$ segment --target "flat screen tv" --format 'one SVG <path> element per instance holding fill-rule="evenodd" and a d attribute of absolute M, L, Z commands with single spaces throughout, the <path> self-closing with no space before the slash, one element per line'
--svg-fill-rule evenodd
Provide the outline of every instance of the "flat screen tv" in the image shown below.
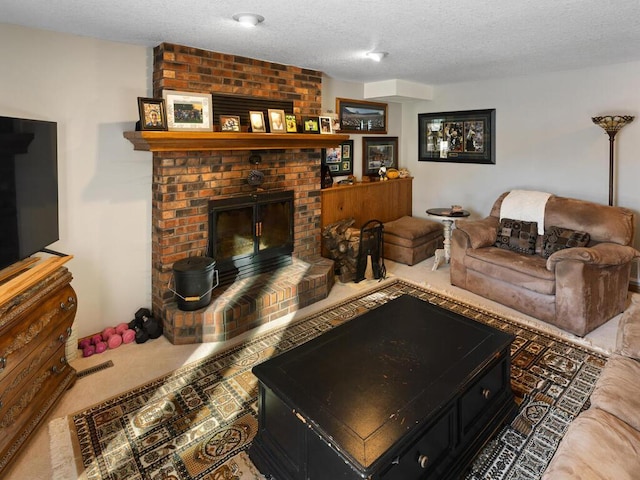
<path fill-rule="evenodd" d="M 57 123 L 45 121 L 5 117 L 0 116 L 0 270 L 37 252 L 42 250 L 59 239 L 58 214 L 57 139 Z"/>

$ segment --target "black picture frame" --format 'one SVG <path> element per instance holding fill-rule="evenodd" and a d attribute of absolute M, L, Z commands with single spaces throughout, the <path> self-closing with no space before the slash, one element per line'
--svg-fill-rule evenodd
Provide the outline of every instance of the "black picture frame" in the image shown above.
<path fill-rule="evenodd" d="M 146 131 L 167 131 L 167 118 L 164 98 L 154 98 L 138 97 L 139 121 L 139 129 Z"/>
<path fill-rule="evenodd" d="M 353 154 L 354 140 L 347 140 L 336 147 L 330 148 L 322 149 L 322 160 L 324 165 L 327 166 L 332 177 L 341 176 L 353 175 Z"/>
<path fill-rule="evenodd" d="M 341 98 L 336 98 L 336 109 L 338 116 L 340 127 L 340 133 L 369 134 L 387 134 L 387 104 L 383 103 Z"/>
<path fill-rule="evenodd" d="M 398 137 L 363 137 L 363 163 L 362 170 L 364 176 L 378 176 L 380 167 L 385 166 L 387 169 L 392 168 L 398 168 Z"/>
<path fill-rule="evenodd" d="M 320 132 L 319 121 L 319 117 L 303 117 L 303 133 L 310 134 L 319 134 Z"/>
<path fill-rule="evenodd" d="M 419 161 L 489 164 L 495 164 L 495 109 L 485 109 L 483 110 L 475 110 L 418 114 Z"/>

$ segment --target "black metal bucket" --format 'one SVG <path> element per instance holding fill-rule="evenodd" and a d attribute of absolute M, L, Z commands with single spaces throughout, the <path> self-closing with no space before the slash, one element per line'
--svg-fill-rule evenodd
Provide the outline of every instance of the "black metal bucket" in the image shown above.
<path fill-rule="evenodd" d="M 212 290 L 217 287 L 219 283 L 218 272 L 215 268 L 216 264 L 215 260 L 209 257 L 195 256 L 175 262 L 173 266 L 173 277 L 175 285 L 175 290 L 171 288 L 171 281 L 169 288 L 177 297 L 177 305 L 180 310 L 187 311 L 193 311 L 207 306 L 211 301 Z M 215 286 L 213 281 L 215 275 Z"/>

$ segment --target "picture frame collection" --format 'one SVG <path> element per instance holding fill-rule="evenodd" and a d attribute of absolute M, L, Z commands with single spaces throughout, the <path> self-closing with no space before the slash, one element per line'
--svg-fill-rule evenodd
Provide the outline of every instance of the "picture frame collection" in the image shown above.
<path fill-rule="evenodd" d="M 354 142 L 353 140 L 347 140 L 336 147 L 323 149 L 322 152 L 322 163 L 327 166 L 332 177 L 353 175 L 353 164 Z"/>
<path fill-rule="evenodd" d="M 495 109 L 475 110 L 418 114 L 419 146 L 418 144 L 418 161 L 491 164 L 495 164 Z M 276 134 L 297 133 L 311 134 L 344 133 L 369 133 L 387 135 L 387 104 L 367 101 L 336 98 L 336 115 L 304 116 L 299 124 L 297 116 L 278 109 L 249 111 L 249 122 L 245 131 Z M 139 129 L 154 131 L 213 131 L 214 118 L 211 95 L 191 92 L 163 91 L 163 98 L 138 97 Z M 398 137 L 380 136 L 362 137 L 362 176 L 377 177 L 381 167 L 398 168 Z M 328 167 L 331 176 L 353 175 L 353 140 L 348 140 L 335 147 L 322 149 L 322 163 Z M 223 132 L 243 132 L 240 117 L 236 115 L 219 115 L 218 129 Z"/>
<path fill-rule="evenodd" d="M 136 128 L 140 130 L 171 131 L 192 131 L 211 132 L 215 130 L 223 132 L 241 132 L 287 134 L 287 133 L 328 134 L 337 133 L 341 125 L 329 116 L 303 117 L 299 125 L 297 115 L 276 109 L 268 109 L 264 111 L 249 111 L 249 120 L 248 125 L 242 125 L 240 115 L 219 115 L 215 119 L 212 104 L 212 98 L 210 94 L 168 90 L 164 90 L 161 98 L 154 98 L 138 97 L 139 121 Z"/>

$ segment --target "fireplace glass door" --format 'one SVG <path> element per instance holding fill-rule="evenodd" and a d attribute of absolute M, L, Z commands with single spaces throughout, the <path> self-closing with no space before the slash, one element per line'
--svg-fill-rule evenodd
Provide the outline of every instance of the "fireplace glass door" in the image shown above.
<path fill-rule="evenodd" d="M 221 284 L 228 283 L 236 279 L 268 271 L 291 263 L 291 254 L 293 250 L 293 191 L 266 193 L 210 201 L 209 226 L 209 251 L 213 253 L 219 271 Z"/>

